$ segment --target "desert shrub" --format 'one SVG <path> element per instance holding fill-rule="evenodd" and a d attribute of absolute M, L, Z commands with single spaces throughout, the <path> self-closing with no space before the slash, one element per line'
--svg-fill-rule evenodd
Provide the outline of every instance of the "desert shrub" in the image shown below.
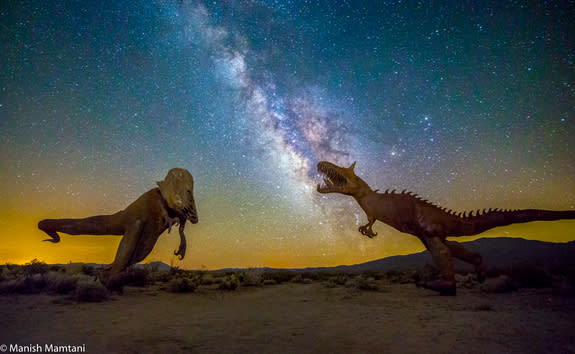
<path fill-rule="evenodd" d="M 346 287 L 360 290 L 373 291 L 377 291 L 378 287 L 376 283 L 375 284 L 375 279 L 371 277 L 369 278 L 365 278 L 364 276 L 360 275 L 348 280 L 345 285 Z"/>
<path fill-rule="evenodd" d="M 81 277 L 77 275 L 69 275 L 61 272 L 51 271 L 44 275 L 47 284 L 46 287 L 46 291 L 49 293 L 64 295 L 62 294 L 68 294 L 72 292 L 76 289 L 76 285 L 78 281 Z"/>
<path fill-rule="evenodd" d="M 313 282 L 313 280 L 311 278 L 307 277 L 308 275 L 307 273 L 304 277 L 304 275 L 300 273 L 296 275 L 291 279 L 291 282 L 295 283 L 306 284 L 312 284 Z"/>
<path fill-rule="evenodd" d="M 30 275 L 39 274 L 44 274 L 48 272 L 50 268 L 50 266 L 43 262 L 38 260 L 39 259 L 33 259 L 33 260 L 25 264 L 24 267 L 26 274 Z"/>
<path fill-rule="evenodd" d="M 246 270 L 241 274 L 241 284 L 245 286 L 257 286 L 262 284 L 263 278 L 263 272 L 261 269 L 251 268 Z"/>
<path fill-rule="evenodd" d="M 149 276 L 149 270 L 144 267 L 129 267 L 125 272 L 123 279 L 123 284 L 127 286 L 144 287 L 150 284 L 151 280 Z"/>
<path fill-rule="evenodd" d="M 223 281 L 219 284 L 218 288 L 222 290 L 232 291 L 236 290 L 239 286 L 240 282 L 238 278 L 235 274 L 231 274 L 231 275 L 226 276 Z"/>
<path fill-rule="evenodd" d="M 438 278 L 440 274 L 439 270 L 433 265 L 426 263 L 425 265 L 417 269 L 413 272 L 412 280 L 416 282 L 416 283 L 422 281 L 429 281 L 434 280 Z"/>
<path fill-rule="evenodd" d="M 16 293 L 21 294 L 33 294 L 41 292 L 45 288 L 47 283 L 42 274 L 34 274 L 13 279 L 0 283 L 0 294 L 12 294 Z"/>
<path fill-rule="evenodd" d="M 224 282 L 225 278 L 225 276 L 214 276 L 213 281 L 214 284 L 218 284 L 218 285 Z"/>
<path fill-rule="evenodd" d="M 107 299 L 109 295 L 107 290 L 98 279 L 92 278 L 82 278 L 77 281 L 76 285 L 75 300 L 83 302 L 99 302 L 103 301 Z"/>
<path fill-rule="evenodd" d="M 203 273 L 199 281 L 200 285 L 211 285 L 215 283 L 215 280 L 212 274 L 207 273 Z"/>
<path fill-rule="evenodd" d="M 336 281 L 332 278 L 329 279 L 323 283 L 325 287 L 330 288 L 334 288 L 339 286 Z"/>
<path fill-rule="evenodd" d="M 330 276 L 329 274 L 320 272 L 305 272 L 305 274 L 304 279 L 308 279 L 312 281 L 320 281 L 327 280 Z"/>
<path fill-rule="evenodd" d="M 472 289 L 470 288 L 475 288 L 478 284 L 475 274 L 471 273 L 466 273 L 468 274 L 455 274 L 455 279 L 458 287 Z"/>
<path fill-rule="evenodd" d="M 293 277 L 293 272 L 291 271 L 272 271 L 270 272 L 265 272 L 263 275 L 264 282 L 266 280 L 273 280 L 278 284 L 290 281 Z"/>
<path fill-rule="evenodd" d="M 534 288 L 551 287 L 553 284 L 553 279 L 551 275 L 546 271 L 542 268 L 535 265 L 529 264 L 518 264 L 510 267 L 508 271 L 509 276 L 521 287 Z"/>
<path fill-rule="evenodd" d="M 418 271 L 410 271 L 390 270 L 384 274 L 381 278 L 391 283 L 398 284 L 404 284 L 411 283 L 418 280 L 423 275 Z"/>
<path fill-rule="evenodd" d="M 25 274 L 23 266 L 12 264 L 6 263 L 4 267 L 5 271 L 4 270 L 5 278 L 8 279 L 12 279 L 25 275 Z"/>
<path fill-rule="evenodd" d="M 388 272 L 384 272 L 375 270 L 369 270 L 362 272 L 362 274 L 365 278 L 372 278 L 375 280 L 379 280 L 386 279 L 388 274 Z"/>
<path fill-rule="evenodd" d="M 501 275 L 494 278 L 489 278 L 485 280 L 485 282 L 480 285 L 480 291 L 487 293 L 504 293 L 513 291 L 517 289 L 516 283 L 509 276 L 505 275 Z"/>
<path fill-rule="evenodd" d="M 347 274 L 336 274 L 338 275 L 333 275 L 324 282 L 324 285 L 329 288 L 333 288 L 339 286 L 343 286 L 348 282 L 349 278 Z"/>
<path fill-rule="evenodd" d="M 188 278 L 172 278 L 168 283 L 168 291 L 175 293 L 186 293 L 195 291 L 197 285 L 195 282 Z"/>
<path fill-rule="evenodd" d="M 82 264 L 81 269 L 81 273 L 90 276 L 96 276 L 99 274 L 99 270 L 96 268 L 90 265 L 84 264 Z"/>
<path fill-rule="evenodd" d="M 185 270 L 183 270 L 176 266 L 172 266 L 169 271 L 169 274 L 171 278 L 179 277 L 182 276 L 185 272 Z"/>
<path fill-rule="evenodd" d="M 161 282 L 165 283 L 170 281 L 172 277 L 169 272 L 170 271 L 164 270 L 159 270 L 157 271 L 153 271 L 148 274 L 149 280 L 152 283 L 157 282 Z"/>

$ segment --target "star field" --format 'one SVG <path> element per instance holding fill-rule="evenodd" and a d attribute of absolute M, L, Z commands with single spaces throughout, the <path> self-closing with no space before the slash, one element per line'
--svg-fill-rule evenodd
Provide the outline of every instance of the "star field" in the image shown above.
<path fill-rule="evenodd" d="M 0 152 L 0 196 L 1 262 L 24 262 L 36 258 L 50 262 L 77 261 L 111 263 L 120 237 L 65 236 L 58 245 L 44 244 L 35 223 L 44 218 L 82 217 L 119 211 L 153 186 L 173 167 L 187 168 L 194 176 L 200 224 L 187 226 L 188 254 L 182 263 L 172 256 L 179 240 L 175 234 L 163 235 L 149 258 L 186 268 L 254 266 L 293 267 L 350 264 L 424 249 L 418 240 L 377 222 L 374 228 L 380 235 L 371 241 L 356 231 L 366 217 L 351 197 L 315 193 L 317 161 L 327 160 L 346 166 L 357 160 L 356 172 L 375 189 L 407 189 L 450 209 L 508 208 L 575 209 L 575 38 L 572 23 L 573 1 L 529 3 L 514 1 L 474 4 L 450 1 L 437 4 L 424 2 L 240 1 L 163 1 L 118 2 L 66 1 L 5 2 L 0 5 Z M 575 239 L 573 221 L 525 224 L 492 230 L 481 236 L 509 236 L 563 242 Z"/>

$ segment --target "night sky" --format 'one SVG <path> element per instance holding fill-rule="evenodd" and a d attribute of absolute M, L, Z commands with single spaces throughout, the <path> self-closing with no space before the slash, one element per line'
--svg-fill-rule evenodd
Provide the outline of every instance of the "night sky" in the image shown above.
<path fill-rule="evenodd" d="M 356 263 L 425 249 L 418 239 L 377 222 L 373 228 L 380 236 L 369 240 L 356 230 L 367 219 L 351 197 L 317 194 L 316 162 L 325 159 L 346 166 L 357 160 L 356 172 L 375 189 L 408 189 L 442 206 L 461 211 L 482 208 L 575 209 L 575 35 L 573 1 L 502 1 L 480 2 L 451 1 L 429 2 L 401 1 L 35 1 L 1 1 L 0 6 L 0 262 L 22 263 L 35 258 L 51 263 L 83 262 L 112 263 L 120 236 L 63 236 L 59 245 L 40 241 L 47 236 L 35 227 L 42 218 L 83 217 L 120 211 L 163 178 L 171 167 L 187 168 L 194 176 L 200 224 L 187 226 L 188 252 L 183 262 L 172 256 L 180 241 L 176 231 L 163 235 L 147 261 L 159 260 L 184 268 L 331 266 Z M 481 236 L 505 236 L 563 242 L 575 239 L 575 220 L 524 224 L 491 230 Z"/>

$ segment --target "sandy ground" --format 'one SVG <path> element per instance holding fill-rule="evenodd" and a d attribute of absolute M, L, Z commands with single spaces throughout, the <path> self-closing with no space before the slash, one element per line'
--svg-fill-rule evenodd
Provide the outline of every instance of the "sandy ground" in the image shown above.
<path fill-rule="evenodd" d="M 182 352 L 293 353 L 534 353 L 575 353 L 575 297 L 555 294 L 550 290 L 525 290 L 504 294 L 483 294 L 476 290 L 458 289 L 457 297 L 441 297 L 430 291 L 416 288 L 412 285 L 388 285 L 378 292 L 363 292 L 342 287 L 328 288 L 321 284 L 286 284 L 254 288 L 241 288 L 234 292 L 224 292 L 213 289 L 200 288 L 195 293 L 174 294 L 150 288 L 128 288 L 124 296 L 113 296 L 111 300 L 103 303 L 77 303 L 58 296 L 34 295 L 0 296 L 0 344 L 29 344 L 85 345 L 87 353 L 178 353 Z"/>

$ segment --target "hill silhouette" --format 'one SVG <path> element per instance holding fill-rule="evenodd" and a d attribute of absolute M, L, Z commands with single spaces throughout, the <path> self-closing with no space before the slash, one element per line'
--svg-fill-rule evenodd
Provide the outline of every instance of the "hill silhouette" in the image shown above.
<path fill-rule="evenodd" d="M 564 243 L 555 243 L 517 238 L 499 237 L 501 238 L 481 238 L 473 241 L 461 243 L 469 250 L 480 253 L 488 267 L 506 267 L 518 264 L 535 264 L 547 267 L 557 267 L 575 265 L 575 241 Z M 407 255 L 393 256 L 354 265 L 344 265 L 333 267 L 299 269 L 310 271 L 342 271 L 353 272 L 402 270 L 411 269 L 428 263 L 433 264 L 431 254 L 427 251 Z M 455 259 L 455 269 L 473 269 L 470 265 Z"/>

